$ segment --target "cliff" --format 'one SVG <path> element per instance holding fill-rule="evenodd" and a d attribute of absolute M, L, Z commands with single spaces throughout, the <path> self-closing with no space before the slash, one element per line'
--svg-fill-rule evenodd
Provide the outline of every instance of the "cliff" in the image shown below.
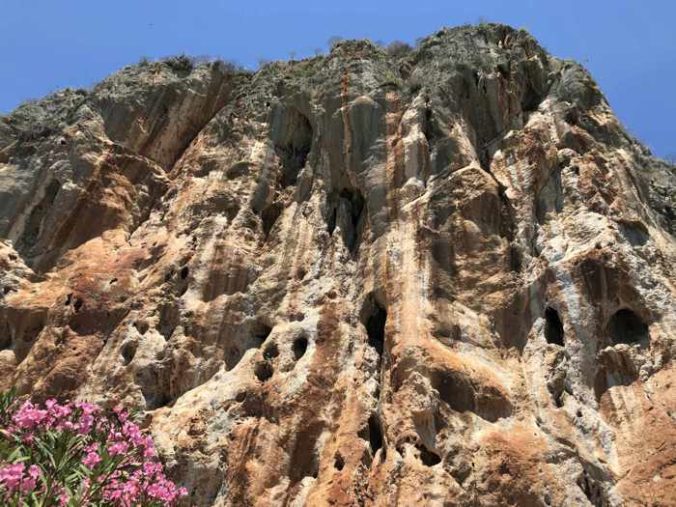
<path fill-rule="evenodd" d="M 672 505 L 676 496 L 676 308 L 674 304 L 676 257 L 676 169 L 654 157 L 623 129 L 589 74 L 578 64 L 548 55 L 528 33 L 497 24 L 441 30 L 410 51 L 386 51 L 366 41 L 338 42 L 327 56 L 270 64 L 251 74 L 218 62 L 195 64 L 182 57 L 128 67 L 87 91 L 66 90 L 21 107 L 0 121 L 0 387 L 39 397 L 77 397 L 141 408 L 174 479 L 189 488 L 192 505 L 321 506 L 463 505 L 568 506 Z"/>

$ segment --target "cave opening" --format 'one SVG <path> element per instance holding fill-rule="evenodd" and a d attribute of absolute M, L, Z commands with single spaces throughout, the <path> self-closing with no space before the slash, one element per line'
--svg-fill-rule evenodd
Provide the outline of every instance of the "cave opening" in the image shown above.
<path fill-rule="evenodd" d="M 348 249 L 353 253 L 357 250 L 360 230 L 359 229 L 361 219 L 364 208 L 365 201 L 361 194 L 357 191 L 344 190 L 340 193 L 339 202 L 346 210 L 346 215 L 345 219 L 346 223 L 343 232 L 343 240 Z"/>
<path fill-rule="evenodd" d="M 557 310 L 551 307 L 547 307 L 544 313 L 545 323 L 544 332 L 547 343 L 563 346 L 564 344 L 564 332 L 563 325 Z"/>
<path fill-rule="evenodd" d="M 281 215 L 283 211 L 284 207 L 283 203 L 279 202 L 274 202 L 268 206 L 263 209 L 261 213 L 261 218 L 264 236 L 267 238 L 278 219 Z"/>
<path fill-rule="evenodd" d="M 646 244 L 650 237 L 648 230 L 645 225 L 637 221 L 623 221 L 618 224 L 620 232 L 631 245 L 639 247 Z"/>
<path fill-rule="evenodd" d="M 647 344 L 649 340 L 649 331 L 648 326 L 636 313 L 629 309 L 624 308 L 617 311 L 610 319 L 607 327 L 608 333 L 614 344 L 635 344 L 633 343 Z"/>
<path fill-rule="evenodd" d="M 429 467 L 435 466 L 441 462 L 440 456 L 434 452 L 433 452 L 428 449 L 423 445 L 419 444 L 415 446 L 419 452 L 420 458 L 423 464 Z"/>
<path fill-rule="evenodd" d="M 263 353 L 263 357 L 267 360 L 271 360 L 275 358 L 279 355 L 279 350 L 277 345 L 273 342 L 266 346 L 266 347 Z"/>
<path fill-rule="evenodd" d="M 342 471 L 345 465 L 345 462 L 343 456 L 339 453 L 341 452 L 337 452 L 334 457 L 334 468 L 339 471 Z"/>
<path fill-rule="evenodd" d="M 387 313 L 384 307 L 379 303 L 375 299 L 371 294 L 367 298 L 362 311 L 362 322 L 365 326 L 367 332 L 368 344 L 376 350 L 380 356 L 383 353 L 385 340 L 385 329 L 387 318 Z"/>
<path fill-rule="evenodd" d="M 47 217 L 50 208 L 56 200 L 56 197 L 61 188 L 61 183 L 57 180 L 52 180 L 48 185 L 41 200 L 37 204 L 31 211 L 29 215 L 17 248 L 26 247 L 33 247 L 37 242 L 43 227 L 43 223 Z"/>
<path fill-rule="evenodd" d="M 305 165 L 312 146 L 313 130 L 309 120 L 301 113 L 295 109 L 289 109 L 284 118 L 284 126 L 278 131 L 273 131 L 273 138 L 275 138 L 275 150 L 280 160 L 282 166 L 281 185 L 285 187 L 295 184 L 299 173 Z"/>
<path fill-rule="evenodd" d="M 125 366 L 129 364 L 133 359 L 135 357 L 138 346 L 138 342 L 134 341 L 130 341 L 123 344 L 120 350 L 120 353 L 122 357 L 122 362 Z"/>
<path fill-rule="evenodd" d="M 244 355 L 246 351 L 252 348 L 260 348 L 266 341 L 272 331 L 272 327 L 257 319 L 251 326 L 249 335 L 244 337 L 244 339 L 230 342 L 224 345 L 223 359 L 226 366 L 226 370 L 230 370 L 236 366 Z M 266 360 L 270 360 L 279 354 L 278 346 L 274 343 L 270 343 L 263 351 L 263 355 Z M 260 373 L 265 376 L 264 367 L 261 367 Z"/>
<path fill-rule="evenodd" d="M 11 332 L 9 322 L 5 322 L 3 328 L 5 329 L 0 330 L 0 351 L 9 349 L 12 347 L 12 343 Z"/>
<path fill-rule="evenodd" d="M 458 412 L 475 411 L 475 400 L 474 389 L 470 382 L 464 377 L 448 371 L 441 370 L 433 373 L 431 380 L 432 386 L 438 391 L 440 399 L 448 405 L 453 410 Z"/>
<path fill-rule="evenodd" d="M 300 336 L 294 340 L 292 346 L 292 350 L 295 360 L 297 361 L 302 358 L 306 351 L 308 346 L 308 339 L 304 336 Z"/>
<path fill-rule="evenodd" d="M 327 221 L 327 231 L 332 235 L 337 225 L 340 227 L 343 242 L 350 252 L 354 254 L 357 250 L 359 245 L 365 206 L 365 199 L 359 191 L 345 188 L 336 196 L 331 197 L 329 201 L 329 214 Z"/>
<path fill-rule="evenodd" d="M 258 320 L 254 326 L 253 331 L 253 336 L 258 346 L 262 345 L 266 341 L 272 330 L 272 327 Z"/>
<path fill-rule="evenodd" d="M 310 477 L 317 478 L 319 470 L 319 453 L 317 448 L 323 428 L 322 424 L 318 422 L 312 422 L 304 427 L 298 434 L 291 453 L 289 464 L 289 477 L 291 484 L 295 484 L 301 481 L 306 477 Z"/>
<path fill-rule="evenodd" d="M 368 438 L 371 450 L 374 457 L 378 450 L 382 448 L 383 444 L 383 436 L 379 419 L 376 414 L 371 414 L 368 420 Z"/>
<path fill-rule="evenodd" d="M 264 361 L 257 364 L 254 370 L 255 375 L 259 381 L 264 382 L 270 379 L 273 375 L 274 371 L 272 366 L 268 361 Z"/>

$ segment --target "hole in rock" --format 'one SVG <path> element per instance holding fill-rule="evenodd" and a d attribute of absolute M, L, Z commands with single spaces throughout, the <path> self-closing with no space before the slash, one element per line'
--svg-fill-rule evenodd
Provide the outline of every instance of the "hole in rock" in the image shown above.
<path fill-rule="evenodd" d="M 349 251 L 353 253 L 356 251 L 359 243 L 360 225 L 365 203 L 364 199 L 358 191 L 345 189 L 340 193 L 339 200 L 339 211 L 336 219 L 345 222 L 341 224 L 343 240 Z"/>
<path fill-rule="evenodd" d="M 275 202 L 264 208 L 261 213 L 261 217 L 264 236 L 267 238 L 273 227 L 276 222 L 281 214 L 284 208 L 283 204 L 280 202 Z"/>
<path fill-rule="evenodd" d="M 303 357 L 307 349 L 308 345 L 308 340 L 306 336 L 302 336 L 295 339 L 292 346 L 292 350 L 294 357 L 296 361 Z"/>
<path fill-rule="evenodd" d="M 288 109 L 281 119 L 282 124 L 280 128 L 273 129 L 272 136 L 275 141 L 275 150 L 282 164 L 282 172 L 281 183 L 283 187 L 295 184 L 300 170 L 305 166 L 312 144 L 313 132 L 312 127 L 308 119 L 296 109 Z"/>
<path fill-rule="evenodd" d="M 345 463 L 343 456 L 338 452 L 337 452 L 334 458 L 334 468 L 339 471 L 342 471 L 344 467 Z"/>
<path fill-rule="evenodd" d="M 134 321 L 133 325 L 141 335 L 145 335 L 145 333 L 149 330 L 149 326 L 148 322 L 144 320 L 139 320 L 141 321 Z"/>
<path fill-rule="evenodd" d="M 247 393 L 243 391 L 238 393 L 237 394 L 235 397 L 235 401 L 239 402 L 239 403 L 243 402 L 246 398 L 247 397 Z"/>
<path fill-rule="evenodd" d="M 229 179 L 234 179 L 248 174 L 250 169 L 250 165 L 248 161 L 239 161 L 232 165 L 226 172 L 226 177 Z"/>
<path fill-rule="evenodd" d="M 590 503 L 596 507 L 601 507 L 607 505 L 604 501 L 602 492 L 596 481 L 590 478 L 586 470 L 577 481 L 578 485 L 590 502 Z"/>
<path fill-rule="evenodd" d="M 522 109 L 523 113 L 529 113 L 533 112 L 537 110 L 542 100 L 541 96 L 535 88 L 528 82 L 525 90 L 524 90 L 521 101 Z"/>
<path fill-rule="evenodd" d="M 170 389 L 168 375 L 168 370 L 158 364 L 151 364 L 142 367 L 135 372 L 135 381 L 140 388 L 146 404 L 146 409 L 153 410 L 168 405 L 172 400 L 170 393 Z"/>
<path fill-rule="evenodd" d="M 319 468 L 319 465 L 316 446 L 323 427 L 320 423 L 315 422 L 306 426 L 303 430 L 298 433 L 291 456 L 289 472 L 289 477 L 292 484 L 299 482 L 305 477 L 317 477 Z"/>
<path fill-rule="evenodd" d="M 372 453 L 375 457 L 376 452 L 383 447 L 383 436 L 380 423 L 379 417 L 375 414 L 371 414 L 368 421 L 367 429 L 368 433 L 367 437 L 371 448 Z"/>
<path fill-rule="evenodd" d="M 427 449 L 424 445 L 418 444 L 416 447 L 420 454 L 420 458 L 423 464 L 429 467 L 434 466 L 440 463 L 441 459 L 436 453 L 431 451 Z"/>
<path fill-rule="evenodd" d="M 5 350 L 10 349 L 12 344 L 9 326 L 9 323 L 6 323 L 4 327 L 6 328 L 0 331 L 0 350 Z"/>
<path fill-rule="evenodd" d="M 366 299 L 362 312 L 362 321 L 366 328 L 368 339 L 368 344 L 376 350 L 381 355 L 384 349 L 385 335 L 385 329 L 387 317 L 387 312 L 375 299 L 371 294 Z"/>
<path fill-rule="evenodd" d="M 165 303 L 160 308 L 160 315 L 157 329 L 164 338 L 165 340 L 169 340 L 180 323 L 180 315 L 178 307 L 171 303 Z"/>
<path fill-rule="evenodd" d="M 268 360 L 272 359 L 278 356 L 279 355 L 279 351 L 277 345 L 274 343 L 270 343 L 272 344 L 267 345 L 263 353 L 263 357 Z"/>
<path fill-rule="evenodd" d="M 337 197 L 330 197 L 330 209 L 329 216 L 327 220 L 327 231 L 332 235 L 336 227 L 340 227 L 341 234 L 343 242 L 350 252 L 353 253 L 358 249 L 363 219 L 365 201 L 360 192 L 356 190 L 347 189 L 343 189 Z"/>
<path fill-rule="evenodd" d="M 650 236 L 645 225 L 639 222 L 631 222 L 628 221 L 619 223 L 619 228 L 621 233 L 632 246 L 642 246 L 646 244 Z"/>
<path fill-rule="evenodd" d="M 512 271 L 517 273 L 521 271 L 523 264 L 523 260 L 521 252 L 517 245 L 510 245 L 509 252 L 509 259 L 511 272 Z"/>
<path fill-rule="evenodd" d="M 260 348 L 265 342 L 272 331 L 271 327 L 259 321 L 256 321 L 250 325 L 249 330 L 250 335 L 244 337 L 236 342 L 229 342 L 224 349 L 223 358 L 227 370 L 234 368 L 239 362 L 247 350 L 254 348 Z M 273 343 L 266 347 L 263 352 L 263 356 L 267 360 L 277 356 L 279 352 L 277 345 Z"/>
<path fill-rule="evenodd" d="M 153 396 L 147 397 L 143 396 L 146 401 L 146 408 L 149 410 L 154 410 L 168 405 L 172 402 L 172 398 L 166 393 L 160 393 Z"/>
<path fill-rule="evenodd" d="M 439 393 L 440 398 L 453 410 L 460 412 L 473 411 L 475 407 L 474 392 L 474 388 L 465 377 L 450 372 L 442 371 L 437 371 L 432 377 L 432 385 Z"/>
<path fill-rule="evenodd" d="M 327 223 L 327 230 L 330 236 L 331 235 L 332 235 L 334 231 L 336 226 L 337 216 L 337 207 L 333 207 L 328 220 Z"/>
<path fill-rule="evenodd" d="M 189 273 L 189 267 L 187 266 L 185 266 L 181 268 L 180 273 L 180 278 L 184 280 L 188 277 Z"/>
<path fill-rule="evenodd" d="M 52 180 L 46 188 L 44 196 L 40 201 L 31 211 L 25 226 L 23 235 L 20 242 L 29 247 L 33 246 L 37 243 L 43 224 L 44 220 L 48 213 L 49 209 L 53 204 L 62 185 L 56 180 Z"/>
<path fill-rule="evenodd" d="M 138 343 L 134 341 L 129 341 L 131 342 L 124 343 L 121 348 L 120 351 L 123 361 L 123 365 L 128 365 L 133 359 L 136 353 L 138 347 Z"/>
<path fill-rule="evenodd" d="M 79 312 L 83 305 L 83 303 L 82 299 L 76 297 L 73 306 L 75 312 Z"/>
<path fill-rule="evenodd" d="M 253 335 L 259 346 L 264 343 L 272 331 L 272 327 L 269 326 L 259 321 L 254 326 L 253 331 Z"/>
<path fill-rule="evenodd" d="M 626 344 L 639 343 L 646 344 L 649 339 L 649 332 L 648 327 L 638 315 L 631 310 L 625 308 L 618 311 L 611 317 L 607 327 L 608 332 L 614 344 L 622 343 Z"/>
<path fill-rule="evenodd" d="M 259 381 L 265 382 L 271 378 L 273 374 L 273 368 L 271 364 L 267 362 L 261 362 L 256 365 L 254 372 Z"/>
<path fill-rule="evenodd" d="M 71 293 L 69 293 L 66 298 L 64 305 L 67 306 L 71 304 L 73 294 Z"/>
<path fill-rule="evenodd" d="M 545 325 L 544 332 L 547 343 L 563 346 L 564 344 L 564 329 L 557 310 L 551 307 L 547 307 L 544 314 L 545 320 Z"/>

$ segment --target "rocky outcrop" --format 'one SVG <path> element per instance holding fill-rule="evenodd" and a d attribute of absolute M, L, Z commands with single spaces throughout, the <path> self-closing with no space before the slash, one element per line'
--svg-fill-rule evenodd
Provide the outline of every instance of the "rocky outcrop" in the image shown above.
<path fill-rule="evenodd" d="M 595 83 L 579 64 L 550 57 L 528 34 L 498 24 L 441 30 L 410 51 L 391 54 L 363 40 L 338 43 L 328 56 L 270 64 L 252 74 L 217 63 L 193 65 L 183 57 L 125 68 L 90 91 L 64 91 L 16 110 L 0 122 L 0 310 L 0 384 L 37 396 L 75 396 L 113 404 L 119 400 L 142 409 L 174 478 L 188 488 L 194 505 L 519 505 L 670 505 L 676 497 L 675 276 L 675 167 L 655 159 L 621 127 Z"/>

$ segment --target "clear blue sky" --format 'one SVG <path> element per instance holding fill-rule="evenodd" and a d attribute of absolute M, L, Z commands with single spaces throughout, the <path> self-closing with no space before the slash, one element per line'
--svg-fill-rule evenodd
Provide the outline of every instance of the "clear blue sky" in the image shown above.
<path fill-rule="evenodd" d="M 299 57 L 313 54 L 316 49 L 325 49 L 329 37 L 362 38 L 383 41 L 402 40 L 411 42 L 440 28 L 483 20 L 501 22 L 528 29 L 553 55 L 576 59 L 588 66 L 626 127 L 661 156 L 676 156 L 676 1 L 670 0 L 540 0 L 505 1 L 491 0 L 338 0 L 253 0 L 245 1 L 209 0 L 3 0 L 0 30 L 0 112 L 8 112 L 25 99 L 40 97 L 62 87 L 88 87 L 122 66 L 138 61 L 143 56 L 152 58 L 181 53 L 213 56 L 232 60 L 254 69 L 260 59 L 282 59 L 294 54 Z"/>

